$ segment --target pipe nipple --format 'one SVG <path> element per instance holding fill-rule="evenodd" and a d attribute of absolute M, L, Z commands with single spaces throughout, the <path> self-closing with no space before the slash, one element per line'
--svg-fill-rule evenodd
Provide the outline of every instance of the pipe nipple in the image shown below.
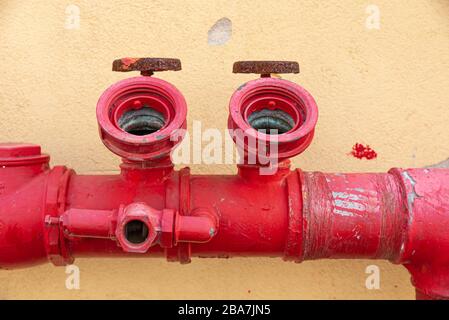
<path fill-rule="evenodd" d="M 116 239 L 125 252 L 144 253 L 148 251 L 151 246 L 153 246 L 158 235 L 158 230 L 160 223 L 160 212 L 154 208 L 150 207 L 143 203 L 133 203 L 120 208 L 117 216 Z"/>

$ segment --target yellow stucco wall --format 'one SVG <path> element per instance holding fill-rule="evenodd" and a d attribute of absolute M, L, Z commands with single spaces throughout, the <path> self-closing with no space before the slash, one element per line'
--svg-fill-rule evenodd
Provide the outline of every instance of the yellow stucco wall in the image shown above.
<path fill-rule="evenodd" d="M 157 75 L 175 84 L 184 94 L 189 106 L 188 120 L 203 120 L 203 127 L 226 128 L 228 101 L 234 89 L 254 76 L 231 74 L 233 61 L 248 59 L 270 59 L 299 60 L 302 74 L 284 77 L 300 83 L 313 94 L 319 106 L 320 116 L 313 145 L 293 162 L 305 170 L 340 171 L 384 171 L 393 166 L 426 166 L 449 157 L 448 132 L 449 108 L 449 0 L 295 1 L 215 1 L 207 0 L 173 1 L 164 0 L 82 1 L 0 0 L 0 141 L 27 141 L 41 144 L 44 150 L 52 155 L 52 164 L 66 164 L 81 173 L 115 171 L 119 160 L 104 148 L 98 137 L 95 110 L 98 97 L 107 86 L 130 74 L 115 74 L 110 71 L 112 59 L 125 56 L 155 56 L 181 58 L 184 71 Z M 80 259 L 75 262 L 81 270 L 81 290 L 65 289 L 66 270 L 49 265 L 14 271 L 0 271 L 0 299 L 21 298 L 251 298 L 316 298 L 409 299 L 415 296 L 405 268 L 384 262 L 375 262 L 381 269 L 381 290 L 365 289 L 365 268 L 374 261 L 319 261 L 300 264 L 286 263 L 278 259 L 251 259 L 194 260 L 190 265 L 170 264 L 162 260 L 140 259 Z M 208 31 L 215 22 L 224 17 L 232 20 L 232 36 L 226 44 L 215 46 L 208 44 Z M 347 155 L 355 142 L 368 143 L 379 153 L 378 160 L 360 161 Z M 80 8 L 80 29 L 66 29 L 66 7 L 72 4 Z M 368 29 L 366 7 L 371 4 L 377 5 L 380 11 L 380 29 Z M 234 166 L 193 166 L 193 172 L 233 173 Z"/>

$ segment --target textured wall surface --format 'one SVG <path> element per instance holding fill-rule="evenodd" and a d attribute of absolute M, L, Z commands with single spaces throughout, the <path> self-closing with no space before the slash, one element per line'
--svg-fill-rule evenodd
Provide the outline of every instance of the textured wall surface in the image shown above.
<path fill-rule="evenodd" d="M 102 144 L 98 138 L 95 111 L 96 100 L 106 87 L 130 74 L 115 74 L 110 71 L 112 59 L 125 56 L 177 57 L 183 61 L 182 72 L 169 72 L 157 75 L 175 84 L 184 94 L 189 106 L 189 123 L 201 119 L 203 127 L 226 128 L 228 102 L 233 90 L 254 76 L 231 74 L 232 62 L 246 59 L 272 59 L 299 60 L 302 74 L 284 77 L 300 83 L 313 94 L 319 106 L 320 114 L 314 144 L 293 163 L 306 170 L 337 171 L 384 171 L 392 167 L 426 166 L 441 162 L 449 157 L 449 0 L 297 1 L 216 1 L 204 0 L 178 1 L 162 0 L 104 1 L 70 0 L 66 1 L 0 0 L 0 141 L 24 141 L 38 143 L 52 156 L 52 164 L 66 164 L 81 173 L 115 171 L 119 162 Z M 76 261 L 81 273 L 81 290 L 67 290 L 65 269 L 48 265 L 16 271 L 0 271 L 0 299 L 21 298 L 244 298 L 304 298 L 409 299 L 415 296 L 405 268 L 380 261 L 317 261 L 300 264 L 286 263 L 278 259 L 251 259 L 194 260 L 190 265 L 169 264 L 161 260 L 135 259 L 80 259 Z M 356 159 L 348 155 L 355 142 L 370 144 L 377 152 L 378 158 L 370 161 Z M 367 290 L 365 268 L 374 262 L 381 270 L 381 286 L 379 290 Z M 194 165 L 192 171 L 200 173 L 233 173 L 233 165 L 210 166 Z M 372 3 L 380 12 L 379 25 L 372 26 Z M 70 16 L 79 8 L 79 28 Z"/>

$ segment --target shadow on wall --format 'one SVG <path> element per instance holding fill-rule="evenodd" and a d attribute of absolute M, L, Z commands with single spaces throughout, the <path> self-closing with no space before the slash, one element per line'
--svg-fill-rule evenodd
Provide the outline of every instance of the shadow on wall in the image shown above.
<path fill-rule="evenodd" d="M 445 160 L 435 164 L 424 167 L 426 168 L 449 168 L 449 158 Z"/>
<path fill-rule="evenodd" d="M 2 13 L 11 5 L 13 1 L 11 0 L 3 0 L 1 1 L 0 2 L 0 13 Z"/>
<path fill-rule="evenodd" d="M 440 1 L 430 2 L 430 4 L 435 6 L 436 9 L 440 12 L 445 14 L 449 13 L 449 1 L 445 0 L 438 0 Z"/>

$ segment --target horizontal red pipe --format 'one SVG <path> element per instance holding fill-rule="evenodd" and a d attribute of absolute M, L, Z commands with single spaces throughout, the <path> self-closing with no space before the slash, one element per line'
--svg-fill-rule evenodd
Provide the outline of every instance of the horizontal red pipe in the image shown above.
<path fill-rule="evenodd" d="M 32 174 L 20 167 L 5 167 L 0 172 L 0 180 L 5 182 L 0 197 L 0 267 L 6 268 L 26 266 L 44 262 L 47 257 L 56 264 L 71 263 L 74 257 L 87 256 L 142 255 L 123 251 L 114 237 L 116 213 L 121 206 L 139 202 L 157 210 L 174 209 L 180 216 L 177 223 L 185 226 L 181 232 L 174 227 L 175 247 L 162 247 L 156 242 L 143 256 L 165 256 L 170 260 L 189 262 L 191 257 L 272 256 L 297 261 L 326 258 L 352 258 L 385 259 L 405 265 L 411 273 L 414 283 L 423 295 L 434 297 L 449 297 L 449 169 L 426 169 L 392 170 L 388 173 L 363 173 L 335 174 L 313 172 L 291 171 L 284 162 L 275 176 L 261 176 L 253 166 L 240 166 L 238 175 L 190 175 L 189 170 L 174 171 L 171 165 L 153 168 L 136 167 L 129 164 L 123 167 L 120 175 L 78 175 L 60 166 L 50 170 L 44 164 Z M 196 220 L 198 211 L 213 212 L 218 219 L 218 228 L 211 219 Z"/>

